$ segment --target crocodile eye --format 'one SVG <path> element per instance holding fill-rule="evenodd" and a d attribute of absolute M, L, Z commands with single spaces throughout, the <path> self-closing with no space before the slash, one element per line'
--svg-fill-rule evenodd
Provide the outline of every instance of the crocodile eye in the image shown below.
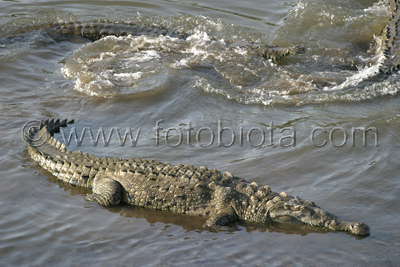
<path fill-rule="evenodd" d="M 305 201 L 304 202 L 304 203 L 312 207 L 315 207 L 316 206 L 314 202 L 313 201 L 309 201 L 307 200 Z"/>
<path fill-rule="evenodd" d="M 285 204 L 284 202 L 284 209 L 287 210 L 297 211 L 301 210 L 303 211 L 307 211 L 307 210 L 304 206 L 296 204 L 290 202 L 286 202 Z"/>

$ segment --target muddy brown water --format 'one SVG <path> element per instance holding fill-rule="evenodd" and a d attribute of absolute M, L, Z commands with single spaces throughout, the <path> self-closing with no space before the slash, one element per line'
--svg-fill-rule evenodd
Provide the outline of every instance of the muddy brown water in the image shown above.
<path fill-rule="evenodd" d="M 383 77 L 375 72 L 382 56 L 379 34 L 389 13 L 386 1 L 331 1 L 325 0 L 285 1 L 190 1 L 115 2 L 103 1 L 0 1 L 0 93 L 0 152 L 0 263 L 5 266 L 77 266 L 81 265 L 122 266 L 208 266 L 213 265 L 262 266 L 397 266 L 400 255 L 399 162 L 400 76 L 397 72 Z M 21 127 L 29 120 L 51 118 L 75 118 L 77 122 L 65 130 L 68 136 L 73 125 L 79 135 L 88 126 L 96 136 L 99 127 L 103 127 L 106 138 L 112 127 L 118 128 L 122 136 L 130 126 L 134 137 L 141 126 L 136 147 L 131 146 L 129 140 L 122 148 L 114 130 L 108 147 L 101 141 L 94 147 L 87 132 L 80 148 L 72 138 L 70 149 L 79 149 L 95 155 L 121 158 L 136 157 L 219 169 L 272 188 L 308 199 L 343 219 L 368 223 L 372 235 L 363 238 L 308 227 L 279 224 L 262 225 L 234 224 L 225 231 L 210 231 L 202 227 L 205 219 L 121 205 L 113 208 L 104 208 L 83 199 L 88 190 L 63 184 L 41 169 L 29 157 L 20 136 Z M 21 25 L 43 22 L 100 19 L 104 18 L 139 22 L 188 31 L 193 35 L 188 42 L 162 37 L 140 37 L 108 38 L 95 43 L 79 38 L 55 40 L 37 30 L 23 36 L 8 38 Z M 231 39 L 253 41 L 283 46 L 300 45 L 307 47 L 307 52 L 275 63 L 245 52 L 223 50 L 224 42 Z M 352 130 L 358 127 L 377 129 L 378 146 L 373 131 L 368 132 L 366 147 L 361 132 L 357 132 L 353 147 Z M 231 130 L 226 130 L 218 140 L 219 126 L 233 129 L 236 139 L 230 147 Z M 161 118 L 159 134 L 153 129 Z M 209 42 L 210 37 L 217 37 L 218 42 Z M 314 130 L 314 144 L 309 139 Z M 271 139 L 271 122 L 275 128 Z M 264 143 L 260 132 L 266 133 Z M 188 136 L 189 123 L 193 129 Z M 182 142 L 178 145 L 181 130 Z"/>

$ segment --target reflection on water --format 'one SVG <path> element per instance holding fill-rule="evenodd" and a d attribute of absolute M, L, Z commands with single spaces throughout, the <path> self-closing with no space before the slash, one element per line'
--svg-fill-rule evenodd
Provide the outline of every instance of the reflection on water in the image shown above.
<path fill-rule="evenodd" d="M 22 2 L 2 1 L 0 13 L 0 113 L 2 117 L 0 124 L 0 169 L 2 180 L 0 192 L 0 256 L 4 265 L 60 265 L 197 265 L 301 265 L 320 266 L 395 265 L 400 245 L 398 226 L 400 219 L 398 170 L 398 161 L 400 101 L 398 97 L 399 74 L 379 75 L 375 71 L 380 61 L 382 39 L 378 37 L 388 14 L 387 1 L 341 1 L 313 0 L 284 2 L 275 0 L 253 2 L 228 1 L 196 3 L 167 1 L 143 2 Z M 359 240 L 344 233 L 334 233 L 309 227 L 274 224 L 263 226 L 239 223 L 217 231 L 203 228 L 204 219 L 126 206 L 105 209 L 82 199 L 89 190 L 66 185 L 57 181 L 31 161 L 19 136 L 21 128 L 27 120 L 51 117 L 76 118 L 77 126 L 143 128 L 138 147 L 120 147 L 118 140 L 112 140 L 109 147 L 93 147 L 88 139 L 81 149 L 97 156 L 126 158 L 142 157 L 176 164 L 180 163 L 219 169 L 272 188 L 315 201 L 320 206 L 346 220 L 363 221 L 371 227 L 371 236 Z M 196 129 L 205 126 L 217 129 L 218 119 L 227 127 L 249 130 L 253 127 L 267 128 L 272 121 L 277 130 L 291 126 L 296 129 L 296 145 L 286 148 L 267 145 L 257 148 L 237 143 L 227 149 L 215 144 L 207 148 L 185 144 L 174 149 L 163 143 L 155 147 L 154 128 L 158 119 L 164 119 L 164 132 L 169 127 L 185 127 L 190 122 Z M 37 30 L 18 37 L 10 37 L 19 26 L 34 23 L 98 19 L 116 19 L 158 25 L 190 32 L 193 36 L 188 42 L 160 37 L 112 37 L 91 43 L 81 38 L 54 39 Z M 345 146 L 316 148 L 310 143 L 310 131 L 317 127 L 332 128 L 375 127 L 378 131 L 379 145 L 348 142 Z M 307 53 L 274 62 L 265 60 L 245 51 L 223 49 L 227 40 L 243 40 L 283 46 L 300 45 L 307 47 Z M 215 37 L 218 41 L 210 42 L 210 37 Z"/>

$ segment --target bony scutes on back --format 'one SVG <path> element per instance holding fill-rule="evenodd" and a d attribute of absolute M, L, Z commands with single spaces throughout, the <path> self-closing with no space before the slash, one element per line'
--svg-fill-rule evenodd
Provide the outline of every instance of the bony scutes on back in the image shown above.
<path fill-rule="evenodd" d="M 29 129 L 23 136 L 28 146 L 29 153 L 33 160 L 56 177 L 70 184 L 91 188 L 93 193 L 85 197 L 86 200 L 93 201 L 105 206 L 117 205 L 122 202 L 133 205 L 160 210 L 164 210 L 191 215 L 208 216 L 206 227 L 216 227 L 240 220 L 258 223 L 280 222 L 293 223 L 299 223 L 359 235 L 368 235 L 371 231 L 366 224 L 359 222 L 348 222 L 340 219 L 319 207 L 312 202 L 288 195 L 284 192 L 279 194 L 274 192 L 267 186 L 258 186 L 256 182 L 250 183 L 227 172 L 223 173 L 217 170 L 180 164 L 174 166 L 170 164 L 156 161 L 137 158 L 136 159 L 100 158 L 80 152 L 71 152 L 62 144 L 53 137 L 54 133 L 67 126 L 67 120 L 48 120 L 38 122 L 36 126 Z"/>

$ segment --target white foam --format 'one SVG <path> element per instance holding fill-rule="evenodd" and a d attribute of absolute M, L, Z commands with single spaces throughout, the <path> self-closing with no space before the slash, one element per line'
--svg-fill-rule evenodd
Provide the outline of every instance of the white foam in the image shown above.
<path fill-rule="evenodd" d="M 162 90 L 170 78 L 170 73 L 182 73 L 188 81 L 181 84 L 192 84 L 192 87 L 213 94 L 217 94 L 245 104 L 253 104 L 272 105 L 276 103 L 288 103 L 298 105 L 338 100 L 358 101 L 380 95 L 397 93 L 396 87 L 379 84 L 372 86 L 368 81 L 377 75 L 383 56 L 379 38 L 376 38 L 376 45 L 372 49 L 377 51 L 362 52 L 347 61 L 338 60 L 348 55 L 338 48 L 330 48 L 322 42 L 315 46 L 322 53 L 308 53 L 288 59 L 281 64 L 265 60 L 243 49 L 225 49 L 226 44 L 224 40 L 214 41 L 206 27 L 223 30 L 232 26 L 223 24 L 219 21 L 200 17 L 195 18 L 202 22 L 191 31 L 192 35 L 185 41 L 177 38 L 148 36 L 108 37 L 101 40 L 84 46 L 71 56 L 61 71 L 66 78 L 76 78 L 75 89 L 86 94 L 104 97 L 111 97 L 124 94 L 134 94 L 140 92 L 149 92 L 156 88 Z M 334 19 L 345 20 L 351 12 L 338 14 L 333 11 L 323 11 L 325 18 L 321 23 L 332 23 Z M 346 64 L 354 59 L 361 68 L 357 71 L 341 68 L 341 63 Z M 310 15 L 304 11 L 308 4 L 299 2 L 293 12 L 300 12 L 302 16 Z M 379 3 L 364 11 L 369 12 L 381 7 Z M 306 28 L 303 37 L 313 37 L 314 32 L 308 32 Z M 314 2 L 309 7 L 315 8 Z M 323 90 L 315 90 L 324 86 Z"/>
<path fill-rule="evenodd" d="M 351 87 L 355 87 L 361 83 L 361 82 L 366 80 L 379 74 L 379 67 L 378 65 L 374 65 L 370 67 L 366 67 L 355 74 L 349 77 L 346 77 L 346 81 L 338 85 L 331 88 L 326 88 L 325 86 L 324 90 L 340 90 Z"/>
<path fill-rule="evenodd" d="M 136 79 L 136 80 L 141 78 L 143 76 L 143 72 L 137 72 L 135 73 L 118 73 L 114 74 L 114 76 L 119 78 L 126 79 L 126 78 L 131 79 Z"/>

